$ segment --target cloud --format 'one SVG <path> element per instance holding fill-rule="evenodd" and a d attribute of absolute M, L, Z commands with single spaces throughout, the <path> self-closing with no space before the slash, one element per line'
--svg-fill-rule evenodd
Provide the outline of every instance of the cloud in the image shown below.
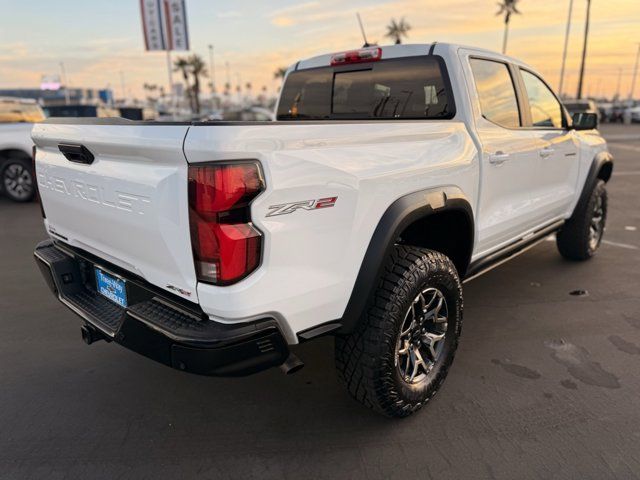
<path fill-rule="evenodd" d="M 291 26 L 295 24 L 295 20 L 290 17 L 280 16 L 272 19 L 272 24 L 277 26 L 280 27 L 286 27 Z"/>
<path fill-rule="evenodd" d="M 321 5 L 318 1 L 311 1 L 300 4 L 282 8 L 276 10 L 271 12 L 267 15 L 271 20 L 272 24 L 279 27 L 287 27 L 302 23 L 306 23 L 310 12 L 316 11 Z M 329 2 L 325 2 L 322 6 L 326 8 Z"/>
<path fill-rule="evenodd" d="M 12 43 L 0 43 L 0 62 L 8 62 L 18 60 L 26 57 L 30 55 L 29 48 L 26 43 L 22 42 L 16 42 Z"/>

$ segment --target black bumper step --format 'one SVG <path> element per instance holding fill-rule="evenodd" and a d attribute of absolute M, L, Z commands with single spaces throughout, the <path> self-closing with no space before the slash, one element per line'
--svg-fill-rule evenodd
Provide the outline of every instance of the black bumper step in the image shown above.
<path fill-rule="evenodd" d="M 45 241 L 38 245 L 34 253 L 37 263 L 50 288 L 59 300 L 80 316 L 90 328 L 94 329 L 107 340 L 112 340 L 134 351 L 172 367 L 198 374 L 232 376 L 249 374 L 282 364 L 289 355 L 288 347 L 274 319 L 268 319 L 233 325 L 210 321 L 196 305 L 191 308 L 169 294 L 159 294 L 158 289 L 114 266 L 97 259 L 86 252 L 80 252 L 67 246 Z M 96 262 L 126 280 L 129 307 L 124 308 L 112 302 L 98 293 L 95 288 L 94 266 Z"/>

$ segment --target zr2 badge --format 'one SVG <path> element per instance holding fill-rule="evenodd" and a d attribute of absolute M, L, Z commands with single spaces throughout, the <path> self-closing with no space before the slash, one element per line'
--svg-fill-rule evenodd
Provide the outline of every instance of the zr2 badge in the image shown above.
<path fill-rule="evenodd" d="M 323 199 L 301 201 L 270 206 L 267 208 L 271 211 L 265 216 L 268 217 L 290 214 L 298 210 L 304 210 L 308 211 L 334 207 L 338 197 L 328 197 Z"/>

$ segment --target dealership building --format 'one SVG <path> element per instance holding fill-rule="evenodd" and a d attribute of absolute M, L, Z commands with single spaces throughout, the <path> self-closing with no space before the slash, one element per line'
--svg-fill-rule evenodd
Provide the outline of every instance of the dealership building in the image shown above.
<path fill-rule="evenodd" d="M 0 96 L 9 97 L 28 98 L 37 100 L 41 105 L 45 106 L 64 105 L 67 101 L 67 92 L 68 94 L 68 102 L 74 104 L 81 104 L 92 105 L 102 103 L 109 105 L 113 103 L 113 93 L 111 89 L 70 88 L 68 89 L 62 87 L 55 89 L 39 89 L 35 88 L 31 89 L 20 88 L 10 89 L 0 89 Z"/>

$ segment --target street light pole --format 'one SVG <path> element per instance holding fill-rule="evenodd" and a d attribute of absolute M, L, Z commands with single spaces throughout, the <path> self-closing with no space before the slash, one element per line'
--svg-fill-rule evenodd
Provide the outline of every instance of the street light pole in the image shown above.
<path fill-rule="evenodd" d="M 638 45 L 638 49 L 635 62 L 634 70 L 629 96 L 629 100 L 633 100 L 634 93 L 636 80 L 637 76 L 640 57 L 640 42 Z"/>
<path fill-rule="evenodd" d="M 577 99 L 581 99 L 582 95 L 584 75 L 585 66 L 587 50 L 588 35 L 589 31 L 590 16 L 591 0 L 587 0 L 587 8 L 585 26 L 584 39 L 580 72 L 578 86 L 577 95 Z"/>
<path fill-rule="evenodd" d="M 121 69 L 119 73 L 120 75 L 120 79 L 122 95 L 123 104 L 127 102 L 125 102 L 126 98 L 126 93 L 125 80 L 124 73 Z"/>
<path fill-rule="evenodd" d="M 558 94 L 559 97 L 562 97 L 565 69 L 566 61 L 568 46 L 570 30 L 572 13 L 573 4 L 573 0 L 570 0 L 569 5 L 569 9 L 566 28 L 562 60 L 559 83 Z"/>
<path fill-rule="evenodd" d="M 209 58 L 210 62 L 211 80 L 211 94 L 215 93 L 216 89 L 215 71 L 214 54 L 214 45 L 211 44 L 207 47 L 209 47 Z"/>
<path fill-rule="evenodd" d="M 70 96 L 68 80 L 66 73 L 66 70 L 63 62 L 60 62 L 60 66 L 62 77 L 62 81 L 64 82 L 65 104 L 68 105 L 70 104 Z"/>
<path fill-rule="evenodd" d="M 168 88 L 169 102 L 172 109 L 172 113 L 174 113 L 177 106 L 177 98 L 174 98 L 173 93 L 173 74 L 171 54 L 171 49 L 167 47 L 166 52 L 166 57 L 168 76 Z"/>

